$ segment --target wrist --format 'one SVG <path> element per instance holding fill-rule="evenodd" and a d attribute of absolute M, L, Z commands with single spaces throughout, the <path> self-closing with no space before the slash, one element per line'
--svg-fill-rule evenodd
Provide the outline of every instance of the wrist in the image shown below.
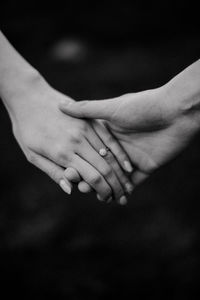
<path fill-rule="evenodd" d="M 41 89 L 41 87 L 47 85 L 47 84 L 43 78 L 37 70 L 31 67 L 29 68 L 24 68 L 20 73 L 16 74 L 18 73 L 13 70 L 12 75 L 6 82 L 6 83 L 1 90 L 1 97 L 8 111 L 8 112 L 11 116 L 18 112 L 27 102 L 28 102 L 31 95 L 37 91 Z"/>
<path fill-rule="evenodd" d="M 171 81 L 162 87 L 164 98 L 166 105 L 169 109 L 172 117 L 172 123 L 180 123 L 185 130 L 188 131 L 190 130 L 191 134 L 192 135 L 199 131 L 200 127 L 200 102 L 199 104 L 200 97 L 200 93 L 197 91 L 190 91 L 186 89 L 179 87 Z"/>
<path fill-rule="evenodd" d="M 190 123 L 193 124 L 195 129 L 198 130 L 200 129 L 200 92 L 196 91 L 197 92 L 187 93 L 183 93 L 179 90 L 174 89 L 171 85 L 171 84 L 166 86 L 165 85 L 165 89 L 166 101 L 173 111 L 174 119 L 176 120 L 181 118 L 184 119 Z"/>
<path fill-rule="evenodd" d="M 165 91 L 167 96 L 167 101 L 173 106 L 179 116 L 180 115 L 185 116 L 192 119 L 197 122 L 200 127 L 200 68 L 200 60 L 199 60 L 193 64 L 180 73 L 176 76 L 163 87 Z"/>
<path fill-rule="evenodd" d="M 32 88 L 35 84 L 41 80 L 41 76 L 37 70 L 31 67 L 25 67 L 23 66 L 19 71 L 18 68 L 7 71 L 5 71 L 3 78 L 0 83 L 1 86 L 0 91 L 0 95 L 4 102 L 8 104 L 8 105 L 14 103 L 15 101 L 16 96 L 21 95 L 23 95 L 28 89 Z"/>

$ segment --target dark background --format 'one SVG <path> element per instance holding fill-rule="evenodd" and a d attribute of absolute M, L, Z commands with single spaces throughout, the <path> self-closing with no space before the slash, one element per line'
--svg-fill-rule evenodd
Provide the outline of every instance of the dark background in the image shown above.
<path fill-rule="evenodd" d="M 70 197 L 65 194 L 45 175 L 27 162 L 13 137 L 9 119 L 5 109 L 1 103 L 0 110 L 1 199 L 0 204 L 0 290 L 2 299 L 8 299 L 12 294 L 23 299 L 109 299 L 134 297 L 134 299 L 194 299 L 199 289 L 200 245 L 199 241 L 200 227 L 200 191 L 199 187 L 200 171 L 200 144 L 198 135 L 185 152 L 172 162 L 156 172 L 142 185 L 136 189 L 127 207 L 99 203 L 93 194 L 84 195 L 75 190 Z M 63 4 L 57 1 L 47 5 L 33 1 L 22 3 L 18 1 L 2 1 L 0 11 L 1 29 L 22 55 L 41 72 L 52 86 L 76 99 L 101 99 L 160 86 L 197 59 L 200 53 L 200 39 L 199 32 L 200 24 L 199 9 L 190 1 L 162 1 L 158 2 L 132 1 L 81 1 L 67 1 Z"/>

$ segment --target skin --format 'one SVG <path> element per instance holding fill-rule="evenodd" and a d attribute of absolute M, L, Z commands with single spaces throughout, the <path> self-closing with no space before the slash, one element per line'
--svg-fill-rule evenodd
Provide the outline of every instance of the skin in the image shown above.
<path fill-rule="evenodd" d="M 103 119 L 111 132 L 116 137 L 128 154 L 132 164 L 136 166 L 134 173 L 133 171 L 132 179 L 135 186 L 139 184 L 144 180 L 155 170 L 160 167 L 181 152 L 188 144 L 194 135 L 199 131 L 200 125 L 200 116 L 199 112 L 200 96 L 200 61 L 197 61 L 178 75 L 165 85 L 159 88 L 133 94 L 127 94 L 116 98 L 97 101 L 85 101 L 69 104 L 61 103 L 60 108 L 63 112 L 74 117 L 92 119 Z"/>
<path fill-rule="evenodd" d="M 122 148 L 102 123 L 95 121 L 91 122 L 65 115 L 58 109 L 58 105 L 61 101 L 68 102 L 73 102 L 75 101 L 52 88 L 37 71 L 22 58 L 10 44 L 0 31 L 0 95 L 8 111 L 11 121 L 14 135 L 29 162 L 33 164 L 50 176 L 63 190 L 69 194 L 71 193 L 72 185 L 63 174 L 66 168 L 76 170 L 81 178 L 104 200 L 114 198 L 118 200 L 125 195 L 126 185 L 130 181 L 125 170 L 122 168 L 124 160 L 128 162 L 128 157 Z M 114 142 L 114 148 L 119 154 L 120 159 L 118 161 L 111 152 L 104 158 L 98 154 L 98 150 L 105 147 L 104 141 L 108 138 Z M 98 126 L 98 130 L 93 130 Z M 95 132 L 99 131 L 99 135 Z"/>

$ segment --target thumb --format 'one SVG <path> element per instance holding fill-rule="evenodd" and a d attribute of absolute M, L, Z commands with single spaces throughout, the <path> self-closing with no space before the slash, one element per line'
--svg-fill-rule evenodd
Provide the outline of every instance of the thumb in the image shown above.
<path fill-rule="evenodd" d="M 59 104 L 59 107 L 62 112 L 74 117 L 81 118 L 89 118 L 93 119 L 94 118 L 100 119 L 111 120 L 114 113 L 116 109 L 117 102 L 115 101 L 116 97 L 112 99 L 100 100 L 90 101 L 70 102 L 63 102 Z"/>

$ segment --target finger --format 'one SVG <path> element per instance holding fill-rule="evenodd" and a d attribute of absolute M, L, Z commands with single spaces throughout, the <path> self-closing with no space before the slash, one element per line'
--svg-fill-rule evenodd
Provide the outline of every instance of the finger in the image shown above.
<path fill-rule="evenodd" d="M 94 118 L 110 120 L 116 109 L 116 99 L 119 99 L 117 98 L 112 98 L 114 99 L 99 100 L 89 101 L 69 102 L 65 101 L 59 104 L 59 107 L 62 112 L 77 118 Z"/>
<path fill-rule="evenodd" d="M 80 192 L 84 193 L 88 193 L 92 191 L 92 189 L 89 184 L 84 181 L 80 181 L 78 184 L 78 188 Z"/>
<path fill-rule="evenodd" d="M 33 164 L 40 169 L 45 173 L 58 184 L 59 184 L 63 191 L 67 193 L 67 194 L 71 194 L 72 186 L 70 182 L 66 179 L 65 180 L 63 179 L 64 169 L 57 165 L 53 162 L 44 157 L 39 155 L 39 154 L 32 153 L 31 155 L 31 159 L 30 159 Z"/>
<path fill-rule="evenodd" d="M 76 183 L 81 181 L 81 178 L 77 170 L 76 170 L 73 168 L 69 167 L 65 169 L 64 173 L 64 177 L 69 181 L 74 182 Z"/>
<path fill-rule="evenodd" d="M 144 181 L 146 180 L 149 175 L 149 174 L 142 172 L 137 170 L 137 171 L 134 172 L 132 176 L 132 181 L 135 186 L 140 184 Z"/>
<path fill-rule="evenodd" d="M 127 175 L 121 168 L 116 158 L 113 154 L 112 151 L 107 151 L 107 154 L 103 158 L 113 170 L 115 173 L 115 174 L 123 187 L 125 192 L 131 193 L 133 189 L 132 183 Z M 102 142 L 100 138 L 96 133 L 94 127 L 94 131 L 92 130 L 88 131 L 87 136 L 88 137 L 86 137 L 89 142 L 96 151 L 98 153 L 100 149 L 105 148 L 106 148 L 105 144 Z"/>
<path fill-rule="evenodd" d="M 75 155 L 73 160 L 71 163 L 71 167 L 75 168 L 83 179 L 86 182 L 100 195 L 101 199 L 105 200 L 111 197 L 112 195 L 112 190 L 108 183 L 105 180 L 101 174 L 90 164 L 79 156 Z"/>
<path fill-rule="evenodd" d="M 114 155 L 117 160 L 123 169 L 127 172 L 131 173 L 133 172 L 133 168 L 128 156 L 120 144 L 114 136 L 110 131 L 105 125 L 103 122 L 97 121 L 92 121 L 92 125 L 95 131 L 101 139 L 106 146 L 109 147 L 109 148 Z"/>
<path fill-rule="evenodd" d="M 73 168 L 69 167 L 64 171 L 64 176 L 67 180 L 71 182 L 78 183 L 78 188 L 80 192 L 84 193 L 88 193 L 92 191 L 92 188 L 88 185 L 89 184 L 83 181 L 82 180 L 77 170 Z"/>
<path fill-rule="evenodd" d="M 120 197 L 124 195 L 124 191 L 122 186 L 113 170 L 104 159 L 104 158 L 100 156 L 90 144 L 86 139 L 82 144 L 82 147 L 78 149 L 77 154 L 80 156 L 94 167 L 104 178 L 110 186 L 112 189 L 115 199 L 120 199 Z"/>

